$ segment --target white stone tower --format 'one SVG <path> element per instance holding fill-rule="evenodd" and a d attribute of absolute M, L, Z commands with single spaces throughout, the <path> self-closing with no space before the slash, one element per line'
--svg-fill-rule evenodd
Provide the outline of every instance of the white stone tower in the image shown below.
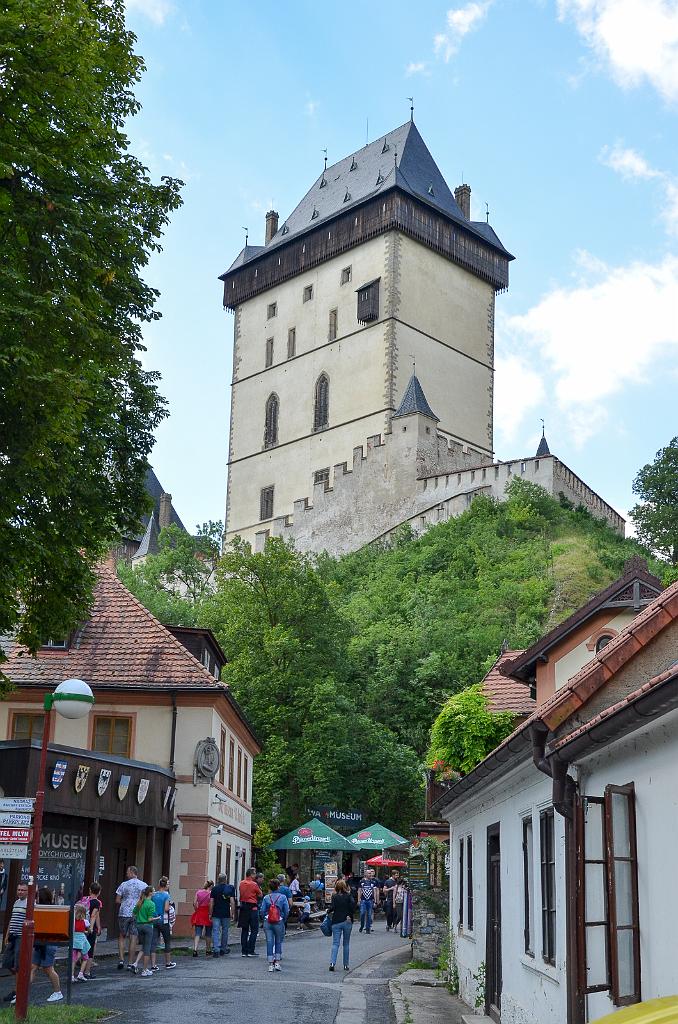
<path fill-rule="evenodd" d="M 225 306 L 235 312 L 233 377 L 226 528 L 227 540 L 239 535 L 253 542 L 266 534 L 275 518 L 292 514 L 294 501 L 312 494 L 315 484 L 331 485 L 334 465 L 351 461 L 353 450 L 367 438 L 389 433 L 416 361 L 416 373 L 438 418 L 438 433 L 475 451 L 484 459 L 493 455 L 494 296 L 507 287 L 510 255 L 488 223 L 470 221 L 470 188 L 464 184 L 451 193 L 412 120 L 323 171 L 299 205 L 281 226 L 273 210 L 266 217 L 266 240 L 264 246 L 246 246 L 223 276 Z"/>

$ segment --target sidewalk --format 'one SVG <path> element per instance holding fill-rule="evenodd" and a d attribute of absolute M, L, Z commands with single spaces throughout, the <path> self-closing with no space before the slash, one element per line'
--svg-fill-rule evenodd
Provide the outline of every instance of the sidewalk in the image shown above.
<path fill-rule="evenodd" d="M 449 993 L 444 983 L 438 979 L 436 971 L 410 969 L 389 982 L 389 987 L 397 1024 L 465 1024 L 466 1015 L 472 1016 L 472 1011 L 456 997 Z"/>

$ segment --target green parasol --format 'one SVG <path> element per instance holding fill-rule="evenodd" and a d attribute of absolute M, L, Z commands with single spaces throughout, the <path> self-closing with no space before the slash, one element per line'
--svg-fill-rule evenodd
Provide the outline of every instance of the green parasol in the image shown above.
<path fill-rule="evenodd" d="M 348 837 L 348 842 L 353 850 L 377 849 L 381 850 L 406 845 L 408 841 L 403 837 L 378 823 L 375 823 L 369 827 L 361 829 Z"/>
<path fill-rule="evenodd" d="M 285 850 L 291 849 L 300 850 L 310 850 L 325 849 L 331 851 L 347 851 L 355 849 L 346 839 L 333 829 L 316 818 L 312 818 L 303 825 L 291 831 L 270 845 L 270 849 Z"/>

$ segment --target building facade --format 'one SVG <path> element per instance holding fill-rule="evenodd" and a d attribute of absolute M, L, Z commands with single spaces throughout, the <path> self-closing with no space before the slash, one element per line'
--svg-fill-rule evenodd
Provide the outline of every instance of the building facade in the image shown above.
<path fill-rule="evenodd" d="M 160 874 L 168 874 L 177 912 L 177 933 L 187 934 L 195 891 L 222 870 L 237 884 L 251 860 L 251 805 L 253 760 L 259 750 L 258 742 L 229 689 L 218 677 L 224 653 L 205 630 L 168 631 L 129 592 L 111 570 L 100 567 L 91 616 L 68 637 L 42 648 L 34 658 L 10 641 L 4 670 L 16 688 L 0 705 L 0 796 L 34 795 L 44 716 L 42 709 L 44 694 L 67 678 L 82 678 L 92 687 L 96 703 L 88 719 L 68 720 L 53 714 L 47 768 L 44 877 L 53 885 L 81 885 L 97 879 L 102 885 L 105 925 L 115 925 L 115 891 L 128 864 L 136 864 L 146 881 L 155 885 Z M 14 862 L 10 888 L 17 878 L 21 862 Z M 61 855 L 75 846 L 78 857 Z"/>
<path fill-rule="evenodd" d="M 633 560 L 627 572 L 529 650 L 503 659 L 499 669 L 514 686 L 529 686 L 535 695 L 535 709 L 478 767 L 438 797 L 433 806 L 449 821 L 452 853 L 451 922 L 462 997 L 472 1006 L 480 997 L 491 1019 L 515 1024 L 536 1024 L 547 1019 L 555 1024 L 585 1024 L 621 1006 L 674 993 L 675 979 L 669 951 L 675 900 L 665 884 L 678 826 L 672 778 L 678 749 L 676 644 L 678 625 L 678 584 L 661 593 L 661 583 Z"/>
<path fill-rule="evenodd" d="M 351 462 L 354 450 L 366 437 L 388 435 L 412 373 L 413 363 L 439 418 L 437 431 L 450 442 L 478 452 L 476 459 L 491 459 L 493 444 L 494 293 L 508 286 L 509 255 L 488 223 L 470 220 L 470 189 L 463 185 L 452 194 L 414 125 L 409 122 L 331 167 L 326 167 L 294 212 L 279 226 L 277 213 L 268 214 L 265 246 L 246 246 L 224 276 L 224 303 L 235 315 L 226 540 L 238 535 L 252 542 L 281 516 L 292 515 L 295 501 L 328 484 L 335 466 Z"/>

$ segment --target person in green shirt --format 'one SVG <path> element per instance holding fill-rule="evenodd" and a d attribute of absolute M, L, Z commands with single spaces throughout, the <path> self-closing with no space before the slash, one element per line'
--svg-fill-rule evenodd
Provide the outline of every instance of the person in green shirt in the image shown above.
<path fill-rule="evenodd" d="M 133 915 L 138 933 L 139 951 L 137 958 L 132 968 L 133 973 L 138 974 L 142 977 L 151 977 L 153 973 L 149 968 L 152 945 L 154 923 L 160 920 L 155 904 L 151 898 L 153 887 L 148 885 L 141 893 L 133 911 Z M 143 957 L 143 970 L 139 973 L 139 967 Z"/>

